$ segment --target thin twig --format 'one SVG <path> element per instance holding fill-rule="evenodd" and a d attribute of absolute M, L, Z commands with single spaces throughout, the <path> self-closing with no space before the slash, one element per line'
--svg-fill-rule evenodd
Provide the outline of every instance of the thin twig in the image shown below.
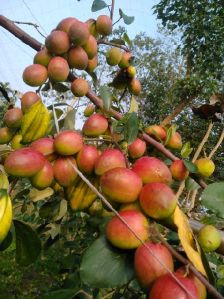
<path fill-rule="evenodd" d="M 123 17 L 119 17 L 119 19 L 113 23 L 113 26 L 119 22 L 122 18 Z"/>
<path fill-rule="evenodd" d="M 111 46 L 116 47 L 122 49 L 127 52 L 130 52 L 130 49 L 127 47 L 126 46 L 111 42 L 107 41 L 103 39 L 99 39 L 97 42 L 98 45 L 102 44 Z"/>
<path fill-rule="evenodd" d="M 224 129 L 223 129 L 219 138 L 218 142 L 217 143 L 209 155 L 208 158 L 211 159 L 223 141 L 224 139 Z"/>
<path fill-rule="evenodd" d="M 204 137 L 198 147 L 193 157 L 192 162 L 194 163 L 196 161 L 200 154 L 204 146 L 204 145 L 207 141 L 210 135 L 212 128 L 214 124 L 211 122 L 210 121 L 208 128 Z"/>
<path fill-rule="evenodd" d="M 31 22 L 27 22 L 15 21 L 11 21 L 16 24 L 21 24 L 33 26 L 38 32 L 42 37 L 46 38 L 47 37 L 43 34 L 42 33 L 39 29 L 39 26 L 36 24 Z"/>
<path fill-rule="evenodd" d="M 60 129 L 59 130 L 59 125 L 56 113 L 54 105 L 54 102 L 52 105 L 53 109 L 53 113 L 55 125 L 57 133 L 59 133 Z"/>
<path fill-rule="evenodd" d="M 195 205 L 196 198 L 198 191 L 198 189 L 194 189 L 196 190 L 193 190 L 192 194 L 189 208 L 187 214 L 188 212 L 188 216 L 190 212 L 194 209 Z"/>

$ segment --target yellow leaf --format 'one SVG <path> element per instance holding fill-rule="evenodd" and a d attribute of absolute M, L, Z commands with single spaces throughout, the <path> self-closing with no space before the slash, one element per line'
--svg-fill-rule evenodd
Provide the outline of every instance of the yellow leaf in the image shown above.
<path fill-rule="evenodd" d="M 182 246 L 188 258 L 192 263 L 198 271 L 200 271 L 203 275 L 207 276 L 201 259 L 201 255 L 199 251 L 195 248 L 194 244 L 195 242 L 192 231 L 190 227 L 189 222 L 187 217 L 179 207 L 177 206 L 174 213 L 174 222 L 178 229 L 178 235 Z"/>
<path fill-rule="evenodd" d="M 136 112 L 137 114 L 138 110 L 138 103 L 135 98 L 135 97 L 132 96 L 130 105 L 130 109 L 129 109 L 128 113 Z"/>
<path fill-rule="evenodd" d="M 42 190 L 38 190 L 34 188 L 31 189 L 29 194 L 29 198 L 34 202 L 35 202 L 46 199 L 47 198 L 51 196 L 52 194 L 53 196 L 54 190 L 52 188 L 48 187 L 49 188 L 46 188 Z"/>

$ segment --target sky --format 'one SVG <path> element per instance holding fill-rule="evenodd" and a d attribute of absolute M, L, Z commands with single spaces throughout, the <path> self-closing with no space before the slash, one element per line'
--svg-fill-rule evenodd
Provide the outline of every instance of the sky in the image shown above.
<path fill-rule="evenodd" d="M 63 18 L 70 17 L 75 17 L 85 22 L 88 18 L 96 18 L 101 14 L 108 14 L 108 9 L 104 9 L 94 13 L 90 11 L 93 0 L 11 0 L 0 0 L 0 14 L 1 14 L 13 21 L 29 22 L 37 24 L 42 33 L 47 36 L 50 32 Z M 24 92 L 34 89 L 25 84 L 22 79 L 22 73 L 26 66 L 32 64 L 35 51 L 28 46 L 24 44 L 5 29 L 0 26 L 0 82 L 9 82 L 12 89 L 18 90 Z M 135 16 L 135 22 L 127 26 L 121 21 L 117 25 L 125 25 L 128 31 L 129 36 L 133 37 L 140 32 L 145 32 L 152 37 L 156 37 L 157 33 L 157 21 L 152 10 L 152 6 L 159 2 L 156 0 L 140 0 L 136 1 L 130 0 L 115 0 L 114 22 L 119 18 L 118 11 L 120 7 L 127 16 Z M 44 39 L 33 26 L 25 25 L 18 25 L 22 29 L 44 44 Z M 104 0 L 108 5 L 112 2 L 109 0 Z"/>

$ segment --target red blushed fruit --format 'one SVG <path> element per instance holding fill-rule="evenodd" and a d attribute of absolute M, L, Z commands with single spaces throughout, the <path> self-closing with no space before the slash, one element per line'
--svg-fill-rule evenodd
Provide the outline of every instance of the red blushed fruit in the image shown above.
<path fill-rule="evenodd" d="M 138 247 L 141 243 L 135 236 L 120 219 L 115 215 L 108 223 L 106 227 L 106 236 L 109 241 L 116 247 L 123 249 L 133 249 Z M 127 210 L 119 212 L 119 214 L 126 222 L 139 237 L 143 241 L 147 241 L 149 234 L 149 224 L 146 217 L 140 212 L 135 210 Z"/>
<path fill-rule="evenodd" d="M 76 167 L 76 162 L 74 158 L 72 157 L 59 157 L 61 158 L 57 158 L 54 162 L 53 168 L 54 172 L 54 176 L 56 180 L 61 186 L 66 187 L 70 186 L 75 180 L 77 176 L 77 174 L 72 166 L 73 163 Z"/>
<path fill-rule="evenodd" d="M 83 128 L 83 131 L 84 135 L 89 136 L 98 136 L 102 134 L 104 134 L 108 127 L 108 122 L 105 116 L 104 116 L 100 114 L 96 113 L 92 115 L 85 121 Z"/>
<path fill-rule="evenodd" d="M 81 171 L 85 173 L 90 174 L 94 171 L 95 164 L 97 159 L 98 159 L 99 155 L 98 149 L 95 146 L 91 145 L 84 145 L 82 149 L 79 152 L 77 156 L 77 163 L 78 167 Z"/>
<path fill-rule="evenodd" d="M 184 266 L 176 270 L 176 273 L 178 273 L 182 275 L 184 277 L 186 277 L 190 279 L 194 282 L 197 289 L 198 295 L 198 299 L 206 299 L 207 295 L 206 288 L 202 282 L 195 276 L 193 272 L 189 271 L 190 270 L 185 268 Z"/>
<path fill-rule="evenodd" d="M 123 154 L 120 150 L 114 149 L 112 149 L 108 148 L 110 149 L 105 149 L 101 155 L 99 157 L 96 162 L 95 167 L 95 172 L 97 175 L 101 175 L 107 171 L 114 168 L 118 167 L 122 167 L 124 168 L 126 167 L 125 158 Z"/>
<path fill-rule="evenodd" d="M 83 146 L 83 139 L 81 135 L 77 132 L 72 130 L 67 130 L 61 132 L 55 137 L 54 146 L 55 151 L 59 154 L 67 156 L 67 155 L 71 155 L 75 154 L 80 151 Z"/>
<path fill-rule="evenodd" d="M 46 79 L 47 81 L 48 75 L 47 70 L 45 66 L 38 64 L 33 64 L 27 67 L 26 67 L 23 73 L 23 81 L 27 84 L 34 87 L 39 86 L 40 86 L 45 83 Z"/>
<path fill-rule="evenodd" d="M 44 165 L 42 169 L 38 172 L 30 179 L 31 181 L 32 186 L 33 186 L 36 188 L 41 190 L 46 188 L 50 186 L 52 184 L 54 177 L 53 167 L 52 166 L 50 162 L 46 160 Z"/>
<path fill-rule="evenodd" d="M 52 161 L 55 160 L 56 156 L 56 154 L 54 154 L 54 139 L 49 137 L 43 137 L 45 138 L 41 138 L 33 142 L 30 146 L 36 150 L 37 151 L 43 154 L 48 161 Z"/>
<path fill-rule="evenodd" d="M 165 141 L 166 137 L 167 133 L 166 135 L 166 131 L 162 126 L 156 125 L 152 125 L 145 128 L 145 132 L 149 135 L 153 137 L 159 141 Z"/>
<path fill-rule="evenodd" d="M 183 160 L 175 160 L 177 161 L 173 161 L 170 167 L 170 169 L 172 176 L 175 180 L 181 181 L 186 179 L 188 177 L 189 173 L 189 172 L 184 164 Z"/>
<path fill-rule="evenodd" d="M 163 219 L 168 217 L 173 213 L 175 208 L 176 208 L 176 200 L 175 195 L 173 191 L 170 187 L 163 183 L 148 183 L 142 188 L 139 199 L 142 210 L 149 216 L 156 219 Z"/>
<path fill-rule="evenodd" d="M 45 44 L 49 52 L 54 54 L 59 55 L 64 53 L 68 51 L 70 46 L 70 42 L 68 34 L 66 32 L 59 30 L 55 30 L 50 33 L 50 35 L 46 38 L 45 43 Z"/>
<path fill-rule="evenodd" d="M 174 268 L 173 260 L 172 256 L 170 252 L 164 245 L 160 244 L 155 244 L 149 241 L 145 243 L 145 247 L 143 244 L 139 246 L 135 253 L 134 262 L 135 274 L 139 282 L 144 289 L 149 289 L 154 281 L 161 276 L 168 273 L 167 267 L 172 273 Z"/>
<path fill-rule="evenodd" d="M 87 24 L 82 22 L 78 20 L 76 20 L 76 21 L 72 23 L 70 27 L 68 32 L 70 39 L 74 45 L 79 46 L 86 44 L 88 40 L 90 35 L 89 31 L 88 26 Z"/>
<path fill-rule="evenodd" d="M 134 159 L 139 158 L 144 155 L 144 154 L 146 150 L 146 145 L 145 141 L 144 141 L 140 139 L 138 137 L 135 141 L 128 146 L 128 152 L 130 156 L 130 157 Z"/>
<path fill-rule="evenodd" d="M 7 111 L 4 116 L 3 120 L 7 127 L 12 128 L 20 128 L 23 116 L 22 110 L 19 108 L 14 108 L 7 110 Z"/>
<path fill-rule="evenodd" d="M 195 285 L 193 281 L 188 278 L 186 278 L 179 274 L 175 273 L 175 276 L 185 288 L 188 292 L 188 293 L 178 284 L 174 278 L 172 278 L 170 274 L 167 274 L 157 279 L 153 285 L 151 291 L 150 291 L 148 299 L 190 299 L 194 298 L 195 299 L 199 299 L 197 294 L 197 290 Z M 189 292 L 192 296 L 191 298 L 188 294 Z"/>
<path fill-rule="evenodd" d="M 9 155 L 6 159 L 4 165 L 5 171 L 9 174 L 13 176 L 20 177 L 29 177 L 33 176 L 39 171 L 42 169 L 46 160 L 42 154 L 31 148 L 21 148 L 9 154 Z"/>
<path fill-rule="evenodd" d="M 144 156 L 137 160 L 133 165 L 132 170 L 138 174 L 142 179 L 144 184 L 152 182 L 161 182 L 166 184 L 170 184 L 172 180 L 172 176 L 170 171 L 169 169 L 164 162 L 154 157 Z"/>
<path fill-rule="evenodd" d="M 57 56 L 52 58 L 48 65 L 48 75 L 51 80 L 57 82 L 61 82 L 66 81 L 67 78 L 69 74 L 69 66 L 66 59 Z"/>
<path fill-rule="evenodd" d="M 25 112 L 35 103 L 40 100 L 40 96 L 34 92 L 31 91 L 29 92 L 24 93 L 21 99 L 21 108 L 23 112 Z"/>
<path fill-rule="evenodd" d="M 115 168 L 108 171 L 103 174 L 100 180 L 100 185 L 103 193 L 112 200 L 116 202 L 122 203 L 126 203 L 133 202 L 137 199 L 140 192 L 142 188 L 142 182 L 140 177 L 131 170 L 127 168 L 123 168 L 117 167 L 119 168 Z"/>
<path fill-rule="evenodd" d="M 178 150 L 180 150 L 182 147 L 182 140 L 181 135 L 177 132 L 175 132 L 172 137 L 171 137 L 169 141 L 169 142 L 165 145 L 171 149 Z"/>
<path fill-rule="evenodd" d="M 69 32 L 69 29 L 72 24 L 77 21 L 77 19 L 72 17 L 67 17 L 69 18 L 66 18 L 59 22 L 59 23 L 56 28 L 57 30 L 61 30 L 67 33 Z"/>

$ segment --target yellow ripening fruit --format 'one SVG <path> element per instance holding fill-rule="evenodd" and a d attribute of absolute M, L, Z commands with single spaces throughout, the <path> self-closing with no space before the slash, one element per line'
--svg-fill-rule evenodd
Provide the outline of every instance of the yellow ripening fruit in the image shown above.
<path fill-rule="evenodd" d="M 6 189 L 0 189 L 0 243 L 4 240 L 8 233 L 10 229 L 12 222 L 12 206 L 11 199 L 8 194 Z"/>
<path fill-rule="evenodd" d="M 208 158 L 201 158 L 195 161 L 195 165 L 196 165 L 198 169 L 198 173 L 203 176 L 206 177 L 210 177 L 213 173 L 215 169 L 215 165 L 213 161 Z"/>
<path fill-rule="evenodd" d="M 21 133 L 23 137 L 22 139 L 22 143 L 29 143 L 46 135 L 48 131 L 50 123 L 50 114 L 48 110 L 45 106 L 40 100 L 32 105 L 24 115 L 22 121 L 21 129 Z"/>
<path fill-rule="evenodd" d="M 67 197 L 70 203 L 71 208 L 75 211 L 78 210 L 83 210 L 89 207 L 90 207 L 93 202 L 97 197 L 96 193 L 93 192 L 83 180 L 79 177 L 78 177 L 73 185 L 70 186 L 66 188 L 66 191 Z M 93 185 L 97 188 L 99 186 L 99 182 L 97 176 L 93 178 L 89 179 Z"/>

